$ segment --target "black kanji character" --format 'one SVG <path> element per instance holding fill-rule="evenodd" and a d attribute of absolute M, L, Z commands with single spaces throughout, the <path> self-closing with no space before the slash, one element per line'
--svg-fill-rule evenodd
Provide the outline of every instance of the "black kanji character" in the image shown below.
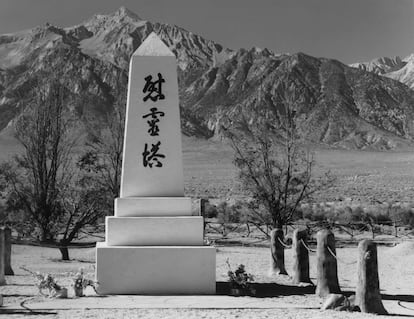
<path fill-rule="evenodd" d="M 155 167 L 162 167 L 163 165 L 159 160 L 159 158 L 165 158 L 165 155 L 158 153 L 161 143 L 160 141 L 155 144 L 151 144 L 152 146 L 150 152 L 148 149 L 148 145 L 149 144 L 145 143 L 145 148 L 143 154 L 142 152 L 143 158 L 143 163 L 144 167 L 150 166 L 148 167 L 152 168 L 155 163 Z"/>
<path fill-rule="evenodd" d="M 162 100 L 165 99 L 165 95 L 162 94 L 162 85 L 165 81 L 160 73 L 158 73 L 158 80 L 154 81 L 152 81 L 152 75 L 147 75 L 149 76 L 145 77 L 146 83 L 143 89 L 143 93 L 148 93 L 143 99 L 144 102 L 150 99 L 154 102 L 158 100 L 158 99 Z"/>
<path fill-rule="evenodd" d="M 158 116 L 161 117 L 162 117 L 166 114 L 164 112 L 160 111 L 155 107 L 150 109 L 151 113 L 149 113 L 143 116 L 143 118 L 147 118 L 147 117 L 151 116 L 151 119 L 148 121 L 147 122 L 149 125 L 148 133 L 152 136 L 158 136 L 159 128 L 157 124 L 159 121 Z"/>

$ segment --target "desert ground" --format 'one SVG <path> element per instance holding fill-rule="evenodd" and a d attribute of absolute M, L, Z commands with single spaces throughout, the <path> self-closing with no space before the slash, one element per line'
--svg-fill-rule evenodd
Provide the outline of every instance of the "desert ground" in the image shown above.
<path fill-rule="evenodd" d="M 25 309 L 21 308 L 21 304 L 30 309 L 31 304 L 44 303 L 50 301 L 47 297 L 40 296 L 35 285 L 36 279 L 19 267 L 23 266 L 35 272 L 48 273 L 55 277 L 59 284 L 69 287 L 69 299 L 60 301 L 61 306 L 66 302 L 74 302 L 72 309 L 45 310 L 43 314 L 32 313 L 33 317 L 60 318 L 198 318 L 352 318 L 374 318 L 374 315 L 318 310 L 324 300 L 311 293 L 292 292 L 289 276 L 268 276 L 270 252 L 266 242 L 259 239 L 254 242 L 259 245 L 235 246 L 217 244 L 216 282 L 227 282 L 227 259 L 235 269 L 239 264 L 245 264 L 247 272 L 253 274 L 257 285 L 277 283 L 265 296 L 255 297 L 233 297 L 221 296 L 225 298 L 245 299 L 246 303 L 257 302 L 268 305 L 262 309 L 255 307 L 249 309 L 225 308 L 221 309 L 183 308 L 140 308 L 138 303 L 136 309 L 125 308 L 115 309 L 93 309 L 96 305 L 93 297 L 98 297 L 90 287 L 86 289 L 86 301 L 80 300 L 77 307 L 71 286 L 72 279 L 81 267 L 92 280 L 94 274 L 95 248 L 70 249 L 71 261 L 59 261 L 60 255 L 58 249 L 23 245 L 13 245 L 12 256 L 12 266 L 15 270 L 16 276 L 6 276 L 8 285 L 0 287 L 0 292 L 4 297 L 4 305 L 28 313 Z M 390 315 L 414 316 L 414 302 L 413 287 L 414 241 L 397 241 L 389 236 L 382 236 L 379 240 L 388 244 L 378 246 L 378 254 L 380 285 L 383 302 Z M 357 246 L 350 244 L 340 244 L 337 249 L 339 282 L 344 293 L 351 294 L 355 291 L 357 276 Z M 316 283 L 316 255 L 310 253 L 310 278 Z M 289 273 L 292 268 L 292 250 L 286 249 L 285 253 L 287 269 Z M 13 314 L 8 313 L 6 318 L 19 318 L 26 316 L 22 313 Z M 368 233 L 358 235 L 358 239 L 369 237 Z M 108 304 L 118 304 L 108 296 Z M 45 314 L 50 311 L 54 314 Z"/>
<path fill-rule="evenodd" d="M 341 201 L 349 201 L 358 202 L 362 205 L 370 203 L 397 202 L 413 202 L 414 169 L 414 150 L 403 150 L 394 152 L 362 151 L 335 149 L 329 149 L 318 147 L 312 150 L 315 160 L 315 166 L 314 173 L 316 177 L 329 171 L 336 179 L 335 184 L 330 188 L 316 195 L 316 201 L 322 202 Z M 215 141 L 202 141 L 185 137 L 183 141 L 185 188 L 187 195 L 194 197 L 207 197 L 228 199 L 244 196 L 237 180 L 237 171 L 232 163 L 233 153 L 229 146 Z"/>
<path fill-rule="evenodd" d="M 314 177 L 330 172 L 336 179 L 335 184 L 328 189 L 315 195 L 315 202 L 336 202 L 351 201 L 362 205 L 374 203 L 414 202 L 413 198 L 414 172 L 414 149 L 404 149 L 392 151 L 364 151 L 324 148 L 319 145 L 311 148 L 315 159 Z M 183 153 L 185 188 L 185 195 L 195 198 L 211 198 L 221 200 L 233 200 L 244 196 L 237 177 L 237 171 L 232 162 L 233 158 L 233 152 L 231 148 L 221 141 L 209 140 L 183 136 Z M 17 141 L 12 137 L 10 132 L 6 131 L 0 134 L 0 161 L 11 159 L 13 155 L 21 151 Z M 73 155 L 75 161 L 79 154 Z M 83 152 L 81 147 L 78 154 Z"/>
<path fill-rule="evenodd" d="M 359 204 L 405 202 L 411 203 L 414 181 L 414 152 L 407 150 L 395 152 L 354 151 L 317 148 L 315 152 L 316 165 L 315 174 L 321 174 L 329 170 L 337 179 L 333 187 L 317 195 L 316 201 L 325 202 L 350 202 Z M 94 309 L 93 290 L 89 287 L 86 291 L 90 298 L 90 307 L 80 307 L 69 310 L 57 309 L 51 314 L 38 314 L 32 313 L 32 317 L 62 318 L 242 318 L 374 318 L 374 315 L 330 311 L 322 313 L 319 309 L 323 300 L 312 294 L 291 294 L 281 289 L 275 289 L 271 296 L 261 298 L 243 297 L 247 302 L 275 303 L 271 308 L 231 309 L 174 308 L 160 309 L 139 308 L 135 309 L 122 308 L 118 309 Z M 72 260 L 67 262 L 60 261 L 60 252 L 56 249 L 24 245 L 13 245 L 12 264 L 17 276 L 7 276 L 8 285 L 0 287 L 0 292 L 4 297 L 4 305 L 24 310 L 25 314 L 6 314 L 7 318 L 27 317 L 27 311 L 19 306 L 23 302 L 28 309 L 32 303 L 47 302 L 47 298 L 38 295 L 34 277 L 19 268 L 25 266 L 33 271 L 52 274 L 60 284 L 70 287 L 74 275 L 81 268 L 93 279 L 95 256 L 95 248 L 71 249 L 70 254 Z M 205 141 L 184 137 L 183 149 L 186 195 L 195 198 L 209 198 L 217 200 L 234 200 L 244 195 L 237 180 L 237 172 L 232 163 L 232 150 L 227 146 L 216 141 Z M 385 307 L 393 315 L 414 316 L 413 270 L 414 258 L 414 242 L 410 236 L 396 238 L 385 238 L 386 245 L 381 244 L 378 249 L 380 285 Z M 274 283 L 290 285 L 290 278 L 285 276 L 267 277 L 270 255 L 267 241 L 259 239 L 244 243 L 240 241 L 233 245 L 217 242 L 217 267 L 216 278 L 219 283 L 227 281 L 227 258 L 233 267 L 244 263 L 247 271 L 253 274 L 257 283 Z M 356 242 L 337 245 L 339 281 L 344 292 L 351 294 L 355 291 L 357 267 L 356 263 L 357 249 Z M 1 151 L 0 160 L 6 159 L 19 150 L 14 141 L 0 136 Z M 310 258 L 311 279 L 316 283 L 316 257 L 311 253 Z M 286 249 L 286 264 L 288 273 L 292 266 L 292 252 Z M 360 235 L 355 239 L 370 238 L 370 233 Z M 383 242 L 381 236 L 375 239 Z"/>

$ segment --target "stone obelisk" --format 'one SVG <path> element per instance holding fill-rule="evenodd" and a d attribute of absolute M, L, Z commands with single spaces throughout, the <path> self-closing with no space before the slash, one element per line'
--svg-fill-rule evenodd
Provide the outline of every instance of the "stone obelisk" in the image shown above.
<path fill-rule="evenodd" d="M 215 293 L 215 247 L 203 246 L 203 217 L 191 215 L 191 199 L 184 196 L 181 138 L 176 59 L 174 55 L 155 33 L 151 33 L 132 56 L 130 66 L 120 198 L 115 199 L 115 215 L 106 218 L 106 241 L 97 244 L 96 267 L 96 279 L 98 283 L 98 292 L 102 294 L 210 294 Z"/>

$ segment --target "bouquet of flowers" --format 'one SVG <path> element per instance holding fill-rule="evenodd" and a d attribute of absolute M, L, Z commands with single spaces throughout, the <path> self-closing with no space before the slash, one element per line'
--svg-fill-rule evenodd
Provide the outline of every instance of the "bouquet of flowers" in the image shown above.
<path fill-rule="evenodd" d="M 85 289 L 89 286 L 91 286 L 94 290 L 96 293 L 96 282 L 92 280 L 85 278 L 83 271 L 83 269 L 80 269 L 80 272 L 77 273 L 73 279 L 74 282 L 73 285 L 75 293 L 75 296 L 80 297 L 84 296 L 83 291 Z"/>
<path fill-rule="evenodd" d="M 235 295 L 248 294 L 255 294 L 255 290 L 251 286 L 251 282 L 253 282 L 254 278 L 252 274 L 246 272 L 244 264 L 240 264 L 237 269 L 233 271 L 228 260 L 226 260 L 229 269 L 228 274 L 230 284 L 231 288 L 231 293 Z"/>
<path fill-rule="evenodd" d="M 37 279 L 37 284 L 35 285 L 39 288 L 39 293 L 44 296 L 48 296 L 50 298 L 54 297 L 59 298 L 67 298 L 67 289 L 59 285 L 56 281 L 51 274 L 42 274 L 39 272 L 34 272 L 24 267 L 20 267 L 21 269 L 30 273 Z M 45 288 L 46 290 L 47 288 L 48 293 L 44 293 Z"/>

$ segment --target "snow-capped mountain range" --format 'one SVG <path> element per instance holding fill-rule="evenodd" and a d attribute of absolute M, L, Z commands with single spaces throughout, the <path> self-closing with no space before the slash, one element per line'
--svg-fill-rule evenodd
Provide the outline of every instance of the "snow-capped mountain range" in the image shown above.
<path fill-rule="evenodd" d="M 329 146 L 362 149 L 390 149 L 414 142 L 414 91 L 408 87 L 413 87 L 413 56 L 403 59 L 383 59 L 376 62 L 355 64 L 351 67 L 333 59 L 313 57 L 302 53 L 290 54 L 277 54 L 269 50 L 256 48 L 233 50 L 179 27 L 145 20 L 122 6 L 114 13 L 105 15 L 99 14 L 76 26 L 64 28 L 47 24 L 31 29 L 10 34 L 0 35 L 0 131 L 10 131 L 16 118 L 25 111 L 36 91 L 36 79 L 40 76 L 45 79 L 59 77 L 76 98 L 68 107 L 79 120 L 80 128 L 86 130 L 99 126 L 103 114 L 114 107 L 121 94 L 126 94 L 128 68 L 130 56 L 151 32 L 155 31 L 177 56 L 183 134 L 200 138 L 221 138 L 220 126 L 226 119 L 244 115 L 256 121 L 264 114 L 259 110 L 267 108 L 274 121 L 281 121 L 284 115 L 284 104 L 287 100 L 295 112 L 295 122 L 301 135 L 311 142 Z"/>
<path fill-rule="evenodd" d="M 368 62 L 357 63 L 351 64 L 351 66 L 382 75 L 401 82 L 414 89 L 414 53 L 404 58 L 396 57 L 391 58 L 387 57 L 378 58 Z"/>

